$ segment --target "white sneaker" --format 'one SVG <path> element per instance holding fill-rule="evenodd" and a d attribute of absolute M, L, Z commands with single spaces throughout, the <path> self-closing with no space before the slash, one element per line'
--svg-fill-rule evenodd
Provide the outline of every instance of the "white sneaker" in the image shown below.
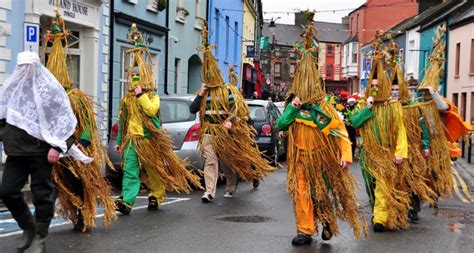
<path fill-rule="evenodd" d="M 233 193 L 231 192 L 225 192 L 224 196 L 222 197 L 227 198 L 233 198 Z"/>
<path fill-rule="evenodd" d="M 203 203 L 208 203 L 212 201 L 213 199 L 213 198 L 210 194 L 206 193 L 204 193 L 204 194 L 201 198 L 201 199 Z"/>

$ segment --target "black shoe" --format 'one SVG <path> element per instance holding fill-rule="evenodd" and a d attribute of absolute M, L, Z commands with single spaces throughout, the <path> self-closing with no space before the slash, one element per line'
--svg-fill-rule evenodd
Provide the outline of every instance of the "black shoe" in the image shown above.
<path fill-rule="evenodd" d="M 119 198 L 115 201 L 116 207 L 116 211 L 118 211 L 124 215 L 129 215 L 131 212 L 131 207 L 124 202 L 123 199 L 124 198 Z"/>
<path fill-rule="evenodd" d="M 408 216 L 410 220 L 413 223 L 417 223 L 415 222 L 419 221 L 419 219 L 418 212 L 416 212 L 411 210 L 408 212 Z"/>
<path fill-rule="evenodd" d="M 47 237 L 50 224 L 50 222 L 38 222 L 37 220 L 36 225 L 37 223 L 37 229 L 36 234 L 30 247 L 24 252 L 44 253 L 46 252 L 46 246 L 45 242 Z M 24 251 L 19 251 L 22 252 Z"/>
<path fill-rule="evenodd" d="M 151 196 L 148 199 L 148 205 L 147 209 L 150 210 L 158 210 L 159 206 L 158 202 L 156 198 L 157 197 Z"/>
<path fill-rule="evenodd" d="M 85 224 L 84 223 L 82 214 L 81 210 L 78 210 L 77 218 L 77 222 L 74 225 L 74 230 L 81 232 L 85 232 L 86 230 Z"/>
<path fill-rule="evenodd" d="M 36 223 L 29 209 L 25 209 L 27 210 L 17 217 L 15 217 L 15 219 L 18 223 L 18 224 L 23 231 L 23 239 L 21 243 L 17 248 L 18 252 L 22 252 L 31 246 L 31 245 L 33 241 L 37 230 Z"/>
<path fill-rule="evenodd" d="M 323 224 L 323 228 L 321 236 L 322 240 L 327 241 L 331 239 L 333 235 L 332 231 L 329 225 L 329 223 L 325 222 Z"/>
<path fill-rule="evenodd" d="M 379 223 L 375 223 L 373 226 L 373 231 L 376 232 L 385 232 L 385 228 L 384 225 L 383 225 Z"/>
<path fill-rule="evenodd" d="M 259 187 L 260 183 L 261 182 L 257 179 L 253 179 L 253 188 L 255 189 Z"/>
<path fill-rule="evenodd" d="M 301 245 L 310 244 L 312 242 L 312 238 L 311 235 L 309 235 L 302 233 L 298 233 L 297 236 L 292 239 L 292 245 L 298 246 Z"/>
<path fill-rule="evenodd" d="M 201 198 L 201 199 L 203 203 L 208 203 L 212 201 L 213 199 L 213 197 L 209 194 L 205 193 Z"/>

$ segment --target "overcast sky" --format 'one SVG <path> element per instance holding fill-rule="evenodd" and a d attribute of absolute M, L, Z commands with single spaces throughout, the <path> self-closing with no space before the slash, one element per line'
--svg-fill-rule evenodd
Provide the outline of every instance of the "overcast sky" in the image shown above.
<path fill-rule="evenodd" d="M 334 22 L 340 23 L 342 17 L 347 15 L 352 10 L 367 2 L 364 0 L 262 0 L 264 16 L 264 19 L 268 19 L 281 17 L 276 23 L 294 24 L 294 15 L 291 13 L 264 13 L 267 12 L 285 12 L 287 11 L 292 12 L 309 9 L 318 11 L 331 10 L 352 9 L 347 11 L 326 12 L 320 13 L 316 13 L 315 20 L 319 21 Z"/>

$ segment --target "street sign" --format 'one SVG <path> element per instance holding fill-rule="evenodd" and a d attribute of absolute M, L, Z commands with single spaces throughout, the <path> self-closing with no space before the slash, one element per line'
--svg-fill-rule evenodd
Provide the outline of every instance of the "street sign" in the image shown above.
<path fill-rule="evenodd" d="M 246 48 L 246 57 L 249 58 L 255 58 L 255 46 L 252 45 L 248 45 Z"/>
<path fill-rule="evenodd" d="M 258 38 L 258 41 L 259 49 L 268 49 L 269 39 L 269 37 L 266 37 L 262 36 Z"/>
<path fill-rule="evenodd" d="M 39 41 L 40 37 L 39 32 L 39 25 L 37 24 L 28 23 L 24 23 L 24 50 L 26 51 L 30 51 L 34 52 L 39 53 Z"/>

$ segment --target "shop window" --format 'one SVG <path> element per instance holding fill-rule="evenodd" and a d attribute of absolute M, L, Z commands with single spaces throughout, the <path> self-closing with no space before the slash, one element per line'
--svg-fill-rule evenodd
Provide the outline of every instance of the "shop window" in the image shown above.
<path fill-rule="evenodd" d="M 295 72 L 296 66 L 296 64 L 294 63 L 290 63 L 290 76 L 293 77 Z"/>
<path fill-rule="evenodd" d="M 328 45 L 327 50 L 327 56 L 333 56 L 334 50 L 332 49 L 334 49 L 332 45 Z"/>
<path fill-rule="evenodd" d="M 358 60 L 357 61 L 358 55 L 358 50 L 357 43 L 352 43 L 352 55 L 351 53 L 352 57 L 352 64 L 357 64 Z"/>

